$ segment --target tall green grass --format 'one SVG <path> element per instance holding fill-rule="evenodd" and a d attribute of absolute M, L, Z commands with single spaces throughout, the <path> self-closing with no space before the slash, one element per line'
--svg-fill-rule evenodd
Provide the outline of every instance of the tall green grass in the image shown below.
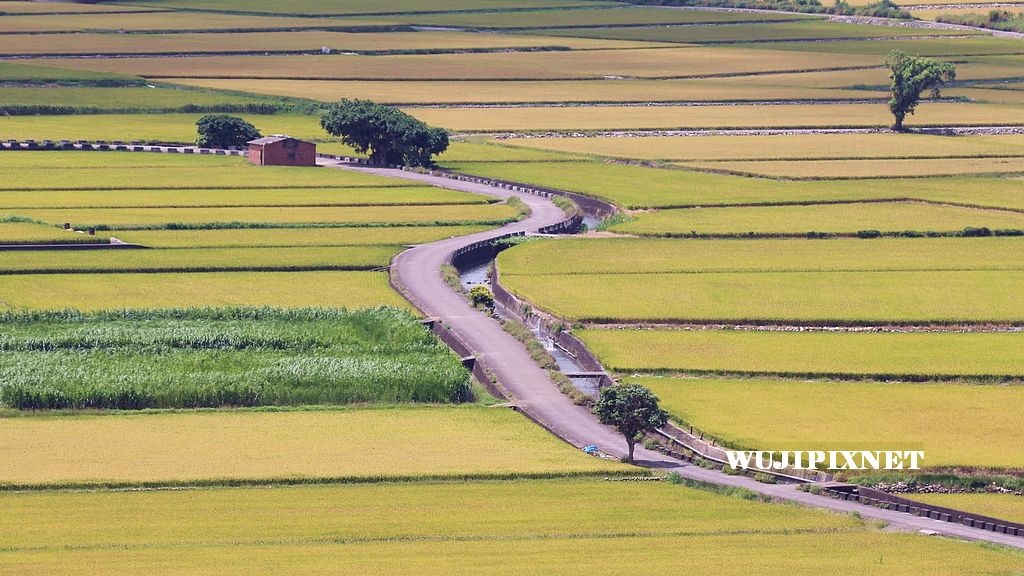
<path fill-rule="evenodd" d="M 317 309 L 280 310 L 265 308 L 193 309 L 83 313 L 74 311 L 0 314 L 0 403 L 18 409 L 122 409 L 325 404 L 423 402 L 436 403 L 462 402 L 471 399 L 470 378 L 456 357 L 407 312 L 385 307 L 356 311 Z"/>

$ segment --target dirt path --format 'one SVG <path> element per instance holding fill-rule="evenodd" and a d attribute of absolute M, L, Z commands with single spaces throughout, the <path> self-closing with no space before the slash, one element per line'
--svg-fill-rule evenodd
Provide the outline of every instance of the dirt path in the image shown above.
<path fill-rule="evenodd" d="M 493 230 L 417 246 L 398 255 L 391 264 L 405 296 L 426 315 L 440 319 L 477 352 L 478 359 L 492 371 L 520 409 L 565 441 L 577 447 L 595 443 L 602 451 L 617 456 L 625 455 L 625 441 L 614 430 L 599 423 L 587 409 L 576 405 L 560 392 L 544 371 L 533 362 L 523 345 L 502 330 L 496 321 L 471 308 L 463 296 L 456 293 L 445 284 L 440 273 L 441 267 L 453 251 L 468 244 L 512 232 L 529 231 L 564 220 L 564 214 L 546 198 L 514 192 L 495 187 L 391 169 L 349 166 L 322 160 L 325 165 L 388 177 L 412 180 L 429 185 L 503 198 L 518 197 L 531 208 L 531 214 L 524 220 Z M 740 487 L 778 498 L 839 512 L 856 512 L 864 517 L 885 521 L 894 529 L 910 531 L 928 530 L 948 536 L 987 541 L 1024 549 L 1024 538 L 980 530 L 814 495 L 797 490 L 794 485 L 767 485 L 742 476 L 733 476 L 687 464 L 638 445 L 635 456 L 639 465 L 718 485 Z"/>

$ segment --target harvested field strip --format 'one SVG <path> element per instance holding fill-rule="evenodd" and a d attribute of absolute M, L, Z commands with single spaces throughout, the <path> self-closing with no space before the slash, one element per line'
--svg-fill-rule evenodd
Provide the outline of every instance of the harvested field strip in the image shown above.
<path fill-rule="evenodd" d="M 28 259 L 24 253 L 12 252 L 0 252 L 0 274 L 95 272 L 119 273 L 126 272 L 183 272 L 240 271 L 372 270 L 388 266 L 391 260 L 401 249 L 396 246 L 346 246 L 342 247 L 321 247 L 313 251 L 306 247 L 288 248 L 235 248 L 130 250 L 126 249 L 92 252 L 43 251 L 34 253 Z"/>
<path fill-rule="evenodd" d="M 343 307 L 352 309 L 388 305 L 407 309 L 410 305 L 389 287 L 387 273 L 356 271 L 318 271 L 314 272 L 208 272 L 187 274 L 169 273 L 120 274 L 113 280 L 109 274 L 35 274 L 0 276 L 0 310 L 57 309 L 103 310 L 208 306 Z"/>
<path fill-rule="evenodd" d="M 490 29 L 544 29 L 545 34 L 549 33 L 548 29 L 562 26 L 574 28 L 601 27 L 629 27 L 633 26 L 686 24 L 703 25 L 721 23 L 745 24 L 769 21 L 794 21 L 816 18 L 812 15 L 796 15 L 785 13 L 759 13 L 691 10 L 659 10 L 642 7 L 623 7 L 614 9 L 584 9 L 510 12 L 497 17 L 489 13 L 463 13 L 408 15 L 397 16 L 402 22 L 422 25 L 455 26 Z M 585 30 L 579 35 L 586 36 Z"/>
<path fill-rule="evenodd" d="M 661 482 L 608 482 L 595 479 L 494 482 L 409 483 L 378 485 L 311 486 L 269 490 L 255 488 L 136 492 L 0 494 L 0 499 L 19 528 L 5 534 L 0 546 L 6 551 L 40 548 L 40 536 L 47 533 L 46 548 L 104 548 L 110 546 L 138 548 L 169 541 L 187 542 L 193 545 L 236 545 L 240 536 L 251 541 L 303 541 L 326 540 L 350 542 L 450 538 L 459 540 L 575 537 L 633 533 L 655 535 L 734 533 L 748 530 L 750 522 L 757 522 L 761 534 L 795 531 L 860 532 L 864 527 L 853 518 L 781 505 L 768 505 Z M 30 522 L 18 521 L 33 514 L 33 507 L 44 515 Z M 164 516 L 171 507 L 178 512 L 157 522 L 142 520 Z M 652 501 L 644 510 L 628 503 L 648 499 Z M 76 510 L 72 519 L 56 511 Z"/>
<path fill-rule="evenodd" d="M 946 233 L 957 232 L 969 227 L 1015 230 L 1024 229 L 1024 214 L 1006 211 L 927 204 L 912 202 L 868 202 L 870 203 L 716 208 L 695 208 L 679 210 L 665 210 L 643 215 L 637 219 L 613 226 L 613 231 L 649 236 L 768 235 L 805 235 L 816 232 L 853 235 L 862 230 L 876 230 L 885 233 L 898 233 L 908 231 Z"/>
<path fill-rule="evenodd" d="M 500 140 L 501 145 L 643 160 L 690 161 L 734 160 L 757 161 L 834 159 L 839 160 L 894 158 L 961 157 L 993 155 L 1006 156 L 1024 155 L 1024 135 L 966 136 L 955 137 L 923 134 L 826 134 L 804 135 L 665 137 L 658 136 L 625 138 L 545 138 Z"/>
<path fill-rule="evenodd" d="M 955 88 L 947 92 L 943 92 L 944 95 L 952 97 L 965 97 L 980 102 L 1003 104 L 1013 104 L 1020 105 L 1024 104 L 1024 91 L 1016 90 L 988 89 L 978 88 Z"/>
<path fill-rule="evenodd" d="M 598 107 L 506 109 L 454 108 L 406 108 L 407 112 L 430 124 L 466 132 L 501 132 L 562 130 L 710 129 L 844 127 L 888 127 L 893 120 L 886 107 L 875 104 L 807 104 L 803 105 L 774 105 L 769 108 L 757 105 L 712 106 Z M 922 104 L 915 115 L 907 120 L 911 126 L 1024 125 L 1024 114 L 1019 107 L 992 104 L 936 102 Z"/>
<path fill-rule="evenodd" d="M 374 403 L 395 404 L 412 402 L 459 403 L 472 400 L 471 378 L 457 357 L 408 312 L 386 307 L 354 312 L 318 308 L 291 311 L 259 309 L 145 311 L 127 314 L 76 315 L 66 312 L 50 315 L 34 313 L 0 317 L 5 333 L 0 339 L 0 405 L 19 410 L 148 409 Z"/>
<path fill-rule="evenodd" d="M 425 575 L 494 573 L 495 566 L 515 565 L 518 573 L 526 576 L 550 574 L 551 567 L 568 563 L 584 572 L 598 576 L 618 575 L 643 561 L 652 571 L 667 572 L 683 562 L 700 563 L 708 576 L 738 576 L 756 570 L 784 573 L 812 572 L 823 555 L 866 576 L 888 575 L 889 566 L 879 570 L 880 558 L 896 558 L 906 554 L 909 559 L 900 563 L 901 574 L 912 576 L 930 575 L 948 569 L 960 575 L 987 574 L 1013 575 L 1020 562 L 1018 553 L 946 539 L 931 539 L 915 534 L 893 534 L 869 532 L 850 534 L 791 534 L 671 536 L 620 536 L 589 538 L 504 539 L 468 541 L 418 540 L 350 543 L 342 545 L 334 542 L 282 542 L 209 547 L 189 546 L 187 562 L 182 560 L 182 549 L 164 548 L 52 551 L 18 551 L 0 556 L 0 566 L 28 576 L 50 574 L 69 563 L 84 566 L 102 565 L 104 573 L 140 570 L 145 572 L 193 570 L 192 574 L 230 574 L 234 568 L 248 573 L 271 571 L 283 564 L 305 573 L 385 573 Z M 755 558 L 750 552 L 751 546 L 773 553 Z M 720 563 L 721 554 L 738 559 L 729 563 Z"/>
<path fill-rule="evenodd" d="M 245 247 L 332 246 L 370 245 L 380 244 L 397 246 L 430 242 L 454 236 L 468 235 L 488 229 L 493 226 L 451 226 L 441 227 L 420 226 L 416 227 L 330 228 L 244 229 L 130 231 L 118 232 L 117 237 L 126 242 L 157 248 Z"/>
<path fill-rule="evenodd" d="M 827 450 L 836 445 L 865 447 L 894 446 L 925 451 L 924 466 L 1018 467 L 1021 461 L 1009 448 L 1024 441 L 1024 432 L 1014 423 L 1024 407 L 1024 386 L 1008 386 L 953 383 L 906 383 L 717 379 L 639 378 L 632 380 L 648 387 L 658 395 L 664 407 L 676 417 L 732 445 L 764 449 L 785 446 L 795 449 Z M 968 439 L 992 439 L 986 442 L 964 441 Z"/>
<path fill-rule="evenodd" d="M 91 236 L 78 234 L 42 224 L 30 222 L 5 221 L 0 217 L 0 245 L 62 244 L 93 243 L 107 243 L 109 240 L 107 236 Z"/>
<path fill-rule="evenodd" d="M 428 81 L 377 81 L 210 79 L 168 78 L 164 81 L 184 85 L 281 96 L 309 98 L 328 102 L 336 100 L 339 94 L 393 104 L 459 104 L 563 102 L 635 102 L 779 100 L 881 98 L 885 93 L 861 90 L 794 86 L 762 86 L 755 91 L 738 83 L 736 78 L 714 78 L 698 80 L 605 80 L 600 82 L 586 81 Z"/>
<path fill-rule="evenodd" d="M 0 35 L 0 55 L 39 55 L 101 54 L 118 55 L 216 53 L 247 52 L 263 54 L 269 49 L 276 51 L 302 51 L 318 54 L 323 46 L 338 52 L 390 52 L 535 48 L 592 49 L 634 48 L 652 46 L 657 44 L 599 40 L 517 35 L 503 35 L 448 32 L 418 32 L 356 33 L 316 31 L 293 31 L 289 32 L 272 32 L 207 34 L 197 33 L 115 35 L 97 33 Z"/>
<path fill-rule="evenodd" d="M 579 193 L 604 199 L 629 209 L 716 206 L 790 204 L 904 199 L 1017 210 L 1024 209 L 1024 197 L 1021 193 L 1021 181 L 1015 178 L 967 177 L 786 182 L 680 170 L 668 170 L 621 164 L 582 161 L 578 162 L 521 163 L 447 162 L 447 166 L 453 170 Z M 865 205 L 867 212 L 890 213 L 891 206 L 873 207 Z M 665 218 L 665 215 L 647 214 L 642 219 Z M 879 228 L 867 221 L 862 229 Z M 682 231 L 689 234 L 692 227 Z"/>
<path fill-rule="evenodd" d="M 557 10 L 613 7 L 618 8 L 622 5 L 608 2 L 594 2 L 587 0 L 516 0 L 515 5 L 510 7 L 506 0 L 435 0 L 429 6 L 429 10 L 424 10 L 424 5 L 418 0 L 382 0 L 369 7 L 363 4 L 325 3 L 315 0 L 292 0 L 286 5 L 268 0 L 147 0 L 147 6 L 167 9 L 234 14 L 250 14 L 320 16 L 388 16 L 394 18 L 403 17 L 409 14 L 436 13 L 441 14 L 457 12 L 497 12 L 509 15 L 519 11 L 537 11 L 552 12 Z"/>
<path fill-rule="evenodd" d="M 608 368 L 622 372 L 666 372 L 805 375 L 867 378 L 918 379 L 995 378 L 1024 376 L 1024 333 L 955 333 L 943 332 L 875 333 L 853 332 L 759 332 L 702 330 L 582 330 L 577 333 Z"/>
<path fill-rule="evenodd" d="M 460 223 L 473 224 L 504 223 L 515 219 L 517 211 L 507 204 L 487 205 L 440 205 L 425 209 L 421 206 L 289 207 L 191 208 L 28 209 L 16 211 L 21 215 L 57 224 L 69 222 L 76 227 L 95 227 L 105 229 L 145 229 L 203 227 L 211 228 L 280 227 L 295 225 L 339 226 L 436 225 L 443 223 Z"/>
<path fill-rule="evenodd" d="M 275 98 L 218 93 L 202 90 L 135 87 L 65 87 L 59 88 L 34 86 L 30 87 L 0 87 L 0 107 L 6 114 L 31 113 L 50 110 L 41 107 L 52 107 L 59 110 L 87 111 L 94 110 L 132 110 L 151 111 L 178 110 L 185 107 L 230 109 L 234 107 L 241 108 L 245 103 L 274 102 Z"/>
<path fill-rule="evenodd" d="M 287 188 L 214 190 L 208 189 L 178 190 L 125 190 L 95 191 L 41 190 L 0 192 L 0 209 L 39 208 L 119 208 L 140 207 L 165 208 L 204 207 L 293 207 L 437 205 L 488 204 L 492 199 L 478 195 L 432 187 L 394 187 L 372 188 L 367 187 L 291 189 Z"/>
<path fill-rule="evenodd" d="M 793 324 L 816 326 L 958 323 L 1024 323 L 1024 275 L 1024 271 L 1013 271 L 811 272 L 792 272 L 649 274 L 509 276 L 503 279 L 503 285 L 514 293 L 560 317 L 575 321 L 605 323 L 647 321 L 651 322 Z"/>
<path fill-rule="evenodd" d="M 878 65 L 877 58 L 870 56 L 821 55 L 810 53 L 791 53 L 766 50 L 722 50 L 711 48 L 659 48 L 655 49 L 519 53 L 411 55 L 373 57 L 336 55 L 320 56 L 210 57 L 187 58 L 57 59 L 36 62 L 42 66 L 142 75 L 147 77 L 345 79 L 359 80 L 418 79 L 422 80 L 465 79 L 599 79 L 610 76 L 649 78 L 739 74 L 744 73 L 813 70 L 828 68 L 874 67 Z"/>
<path fill-rule="evenodd" d="M 1024 238 L 924 238 L 911 240 L 883 238 L 869 241 L 857 239 L 812 240 L 800 239 L 772 240 L 692 240 L 685 242 L 667 239 L 608 238 L 582 238 L 525 242 L 498 255 L 498 265 L 503 283 L 513 276 L 595 274 L 647 274 L 666 273 L 804 271 L 843 271 L 1024 270 Z"/>
<path fill-rule="evenodd" d="M 1024 497 L 1012 494 L 957 494 L 909 494 L 903 495 L 911 499 L 935 505 L 968 511 L 979 515 L 1021 523 L 1024 523 Z"/>
<path fill-rule="evenodd" d="M 121 30 L 128 32 L 219 31 L 233 32 L 285 30 L 322 29 L 328 26 L 336 28 L 356 28 L 377 25 L 381 23 L 368 20 L 333 20 L 326 24 L 323 20 L 304 18 L 217 14 L 205 12 L 153 12 L 149 13 L 119 14 L 114 17 L 102 14 L 28 15 L 4 18 L 0 26 L 0 34 L 24 34 L 66 32 L 117 32 Z"/>
<path fill-rule="evenodd" d="M 864 54 L 875 55 L 881 58 L 891 50 L 899 50 L 921 56 L 951 56 L 1001 54 L 1016 54 L 1024 52 L 1018 40 L 1010 38 L 998 38 L 987 35 L 969 37 L 945 38 L 939 37 L 922 39 L 886 40 L 875 39 L 865 40 L 819 42 L 796 42 L 772 44 L 757 43 L 746 46 L 739 45 L 735 47 L 768 48 L 783 51 L 804 51 L 824 53 L 829 52 L 848 54 Z"/>
<path fill-rule="evenodd" d="M 986 158 L 954 157 L 942 159 L 902 159 L 895 163 L 891 159 L 875 160 L 857 160 L 765 161 L 743 162 L 722 161 L 718 162 L 689 162 L 679 165 L 685 168 L 697 169 L 766 177 L 809 179 L 867 178 L 892 177 L 931 177 L 945 175 L 1016 173 L 1024 173 L 1024 154 L 1010 157 Z"/>
<path fill-rule="evenodd" d="M 218 412 L 0 419 L 0 429 L 17 449 L 4 456 L 9 465 L 0 476 L 1 483 L 24 485 L 97 484 L 109 483 L 166 485 L 237 479 L 263 480 L 332 478 L 366 480 L 438 475 L 564 474 L 624 470 L 622 465 L 590 457 L 570 448 L 513 411 L 470 406 L 450 408 L 402 408 L 310 412 Z M 404 453 L 400 460 L 382 459 L 380 453 Z M 368 452 L 366 438 L 373 438 L 374 450 Z"/>
<path fill-rule="evenodd" d="M 918 37 L 956 35 L 964 35 L 963 31 L 955 30 L 920 28 L 905 28 L 856 24 L 842 24 L 815 19 L 798 22 L 782 23 L 744 23 L 740 25 L 714 26 L 657 26 L 645 27 L 544 30 L 549 35 L 639 41 L 688 43 L 693 44 L 716 43 L 748 43 L 755 46 L 760 42 L 848 39 L 885 39 L 909 36 Z"/>

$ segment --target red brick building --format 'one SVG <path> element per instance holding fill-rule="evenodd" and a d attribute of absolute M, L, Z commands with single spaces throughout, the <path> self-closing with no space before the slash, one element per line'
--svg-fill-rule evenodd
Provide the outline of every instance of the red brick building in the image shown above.
<path fill-rule="evenodd" d="M 248 157 L 253 164 L 260 165 L 291 166 L 316 166 L 316 147 L 314 143 L 309 142 L 282 135 L 273 135 L 248 142 Z"/>

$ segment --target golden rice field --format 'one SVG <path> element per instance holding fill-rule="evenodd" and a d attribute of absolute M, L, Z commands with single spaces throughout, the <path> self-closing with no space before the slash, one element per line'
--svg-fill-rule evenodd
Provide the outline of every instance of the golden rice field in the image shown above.
<path fill-rule="evenodd" d="M 736 78 L 718 78 L 667 80 L 540 81 L 521 80 L 517 81 L 373 81 L 193 78 L 165 78 L 166 82 L 190 86 L 282 96 L 308 98 L 332 103 L 343 97 L 368 99 L 383 103 L 403 104 L 572 102 L 701 101 L 716 101 L 881 98 L 884 92 L 821 87 L 807 87 L 795 85 L 764 85 L 753 89 Z"/>
<path fill-rule="evenodd" d="M 1023 432 L 1015 423 L 1024 406 L 1024 386 L 952 383 L 910 383 L 674 378 L 638 378 L 629 380 L 648 387 L 659 396 L 665 408 L 677 418 L 732 445 L 769 450 L 796 449 L 869 449 L 883 446 L 925 450 L 924 467 L 963 466 L 1014 468 L 1021 464 L 1012 447 L 1024 441 Z M 987 439 L 979 442 L 964 442 L 965 438 Z"/>
<path fill-rule="evenodd" d="M 292 51 L 320 52 L 323 46 L 338 52 L 363 51 L 442 50 L 548 47 L 557 46 L 575 49 L 635 48 L 653 45 L 648 43 L 576 38 L 555 38 L 540 36 L 483 34 L 451 32 L 414 32 L 360 33 L 313 31 L 293 31 L 207 34 L 199 33 L 143 34 L 76 33 L 72 34 L 0 34 L 0 54 L 106 54 L 189 53 L 202 52 L 225 53 L 235 52 Z"/>
<path fill-rule="evenodd" d="M 350 226 L 473 223 L 502 223 L 516 218 L 517 210 L 506 204 L 486 204 L 482 205 L 398 206 L 354 206 L 274 207 L 252 206 L 223 208 L 215 207 L 191 208 L 158 208 L 142 207 L 134 208 L 16 209 L 17 214 L 59 225 L 67 222 L 78 228 L 95 226 L 116 229 L 159 227 L 178 224 L 213 227 L 227 227 L 231 223 L 258 224 L 269 227 L 293 225 Z"/>
<path fill-rule="evenodd" d="M 1024 156 L 1019 155 L 1013 157 L 993 158 L 904 159 L 894 163 L 891 159 L 875 160 L 840 160 L 836 159 L 801 161 L 743 161 L 689 162 L 678 165 L 687 168 L 781 178 L 801 178 L 806 179 L 904 177 L 979 174 L 1015 174 L 1024 173 Z"/>
<path fill-rule="evenodd" d="M 912 494 L 906 495 L 911 499 L 935 505 L 968 511 L 981 515 L 1020 523 L 1024 523 L 1024 497 L 1011 494 L 983 493 L 955 494 Z"/>
<path fill-rule="evenodd" d="M 387 266 L 391 260 L 401 249 L 396 246 L 361 246 L 322 247 L 312 250 L 308 247 L 256 248 L 161 249 L 157 250 L 121 249 L 98 252 L 40 251 L 26 259 L 25 253 L 0 251 L 0 274 L 80 272 L 106 272 L 110 273 L 159 271 L 164 272 L 231 271 L 352 270 L 370 270 Z"/>
<path fill-rule="evenodd" d="M 893 122 L 887 107 L 877 104 L 807 104 L 802 105 L 665 106 L 645 107 L 510 108 L 504 109 L 460 108 L 406 108 L 407 112 L 430 124 L 461 131 L 496 132 L 563 130 L 706 129 L 837 127 L 888 127 Z M 916 115 L 906 118 L 909 126 L 963 125 L 1011 125 L 1024 124 L 1024 112 L 1020 107 L 996 104 L 935 102 L 919 105 Z"/>
<path fill-rule="evenodd" d="M 635 274 L 627 273 L 592 275 L 515 275 L 502 278 L 503 285 L 515 294 L 563 319 L 586 322 L 636 322 L 793 323 L 814 325 L 911 323 L 1010 322 L 1024 324 L 1024 271 L 914 271 L 662 273 Z"/>
<path fill-rule="evenodd" d="M 982 102 L 1019 105 L 1024 104 L 1024 91 L 1020 90 L 980 88 L 963 88 L 959 89 L 952 89 L 947 94 L 952 97 L 965 97 L 977 101 Z"/>
<path fill-rule="evenodd" d="M 883 238 L 868 240 L 842 238 L 827 240 L 792 239 L 710 240 L 698 239 L 683 241 L 668 239 L 638 238 L 586 238 L 549 240 L 526 242 L 499 254 L 497 262 L 503 280 L 516 276 L 677 273 L 716 272 L 756 272 L 769 271 L 792 272 L 831 271 L 1024 270 L 1024 238 L 1008 237 L 986 238 L 925 238 L 913 239 Z"/>
<path fill-rule="evenodd" d="M 861 230 L 879 230 L 885 232 L 915 231 L 953 232 L 969 227 L 987 227 L 991 229 L 1024 229 L 1024 214 L 1007 211 L 905 202 L 868 202 L 870 203 L 713 208 L 694 208 L 679 210 L 665 210 L 643 214 L 634 220 L 614 226 L 613 230 L 624 233 L 652 236 L 663 235 L 739 235 L 751 233 L 766 235 L 803 235 L 813 232 L 853 234 Z"/>
<path fill-rule="evenodd" d="M 4 461 L 8 463 L 0 473 L 0 483 L 24 485 L 47 484 L 147 483 L 162 484 L 240 479 L 329 478 L 368 479 L 421 476 L 593 472 L 623 470 L 621 466 L 574 451 L 513 411 L 480 407 L 394 409 L 291 412 L 184 412 L 160 414 L 0 418 L 5 444 Z M 402 454 L 402 458 L 381 458 L 388 454 Z"/>
<path fill-rule="evenodd" d="M 624 373 L 640 371 L 742 373 L 757 374 L 885 376 L 895 378 L 920 377 L 967 378 L 1011 376 L 1018 379 L 1024 375 L 1024 336 L 1020 333 L 963 333 L 935 332 L 887 333 L 855 332 L 757 332 L 717 330 L 584 330 L 577 333 L 608 368 Z"/>
<path fill-rule="evenodd" d="M 534 138 L 501 140 L 496 142 L 503 145 L 563 152 L 645 160 L 706 161 L 724 160 L 767 161 L 825 159 L 848 162 L 854 159 L 960 158 L 975 156 L 1006 155 L 1024 156 L 1024 135 L 964 136 L 948 136 L 925 134 L 874 133 L 870 134 L 760 135 L 711 135 L 695 137 L 666 137 L 662 136 L 607 138 Z M 896 169 L 906 162 L 888 162 Z M 821 163 L 818 169 L 828 168 L 829 164 Z M 959 165 L 960 160 L 945 163 Z"/>
<path fill-rule="evenodd" d="M 1020 53 L 1019 43 L 1014 38 L 996 37 L 989 35 L 950 38 L 945 37 L 898 39 L 846 40 L 826 42 L 794 42 L 778 43 L 769 47 L 776 50 L 848 53 L 855 54 L 874 54 L 880 58 L 892 50 L 900 50 L 922 56 L 954 56 Z M 765 44 L 737 45 L 737 46 L 764 47 Z"/>
<path fill-rule="evenodd" d="M 335 79 L 418 79 L 422 80 L 453 79 L 465 80 L 499 78 L 513 80 L 538 79 L 598 79 L 609 76 L 626 76 L 644 78 L 677 77 L 732 74 L 746 72 L 796 71 L 841 67 L 865 67 L 877 65 L 877 58 L 869 56 L 782 52 L 766 50 L 717 50 L 713 48 L 660 48 L 656 49 L 515 53 L 413 55 L 380 56 L 376 57 L 337 55 L 328 56 L 198 57 L 185 59 L 168 57 L 101 59 L 55 59 L 36 62 L 40 66 L 119 73 L 158 78 L 173 77 Z"/>
<path fill-rule="evenodd" d="M 299 188 L 229 189 L 213 191 L 209 189 L 158 190 L 41 190 L 0 192 L 0 210 L 24 208 L 127 208 L 158 207 L 171 208 L 194 207 L 279 207 L 372 206 L 485 204 L 493 199 L 478 195 L 432 187 L 393 186 L 387 187 Z"/>
<path fill-rule="evenodd" d="M 409 304 L 389 287 L 387 273 L 358 271 L 312 272 L 207 272 L 186 274 L 174 273 L 142 273 L 120 274 L 113 278 L 108 274 L 32 274 L 0 276 L 0 310 L 57 309 L 71 308 L 85 310 L 184 307 L 224 307 L 247 306 L 300 307 L 318 306 L 327 307 L 363 308 L 384 305 L 409 308 Z"/>
<path fill-rule="evenodd" d="M 546 480 L 385 483 L 264 488 L 224 488 L 175 491 L 67 492 L 2 493 L 0 499 L 14 524 L 0 542 L 4 549 L 33 547 L 43 537 L 52 547 L 144 546 L 151 542 L 176 541 L 219 546 L 237 544 L 239 539 L 283 542 L 287 540 L 392 541 L 402 539 L 438 539 L 442 534 L 454 539 L 516 539 L 534 537 L 604 536 L 608 532 L 674 535 L 725 534 L 745 530 L 755 520 L 758 534 L 790 532 L 859 533 L 867 527 L 852 517 L 778 504 L 767 505 L 665 482 L 620 482 L 597 479 Z M 637 507 L 635 502 L 650 499 L 649 506 Z M 569 453 L 564 460 L 572 463 L 577 457 Z"/>
<path fill-rule="evenodd" d="M 781 574 L 814 572 L 821 565 L 823 557 L 866 576 L 890 575 L 894 563 L 907 576 L 929 576 L 946 570 L 959 575 L 1016 576 L 1023 561 L 1015 551 L 1005 551 L 952 540 L 932 539 L 919 535 L 869 532 L 856 534 L 827 534 L 711 535 L 691 537 L 663 536 L 603 537 L 451 541 L 444 539 L 349 543 L 343 545 L 320 541 L 271 545 L 259 543 L 189 548 L 188 561 L 182 563 L 181 548 L 148 547 L 66 551 L 59 554 L 44 550 L 21 550 L 0 556 L 0 565 L 22 575 L 49 574 L 68 564 L 97 568 L 85 573 L 122 575 L 143 572 L 173 572 L 185 575 L 233 574 L 289 570 L 311 575 L 372 572 L 418 576 L 449 574 L 483 575 L 504 573 L 503 567 L 514 566 L 518 575 L 550 575 L 552 567 L 569 565 L 594 576 L 612 576 L 634 568 L 639 562 L 652 571 L 668 572 L 684 564 L 700 565 L 707 576 L 742 576 L 756 570 Z M 751 554 L 751 550 L 771 550 L 771 554 Z M 735 560 L 722 563 L 723 555 Z"/>
<path fill-rule="evenodd" d="M 287 228 L 253 229 L 179 230 L 148 230 L 118 231 L 117 237 L 126 242 L 157 248 L 236 247 L 280 247 L 295 246 L 316 247 L 320 246 L 385 245 L 406 245 L 426 243 L 454 236 L 467 235 L 492 228 L 492 226 L 415 226 L 411 227 L 339 228 Z"/>

